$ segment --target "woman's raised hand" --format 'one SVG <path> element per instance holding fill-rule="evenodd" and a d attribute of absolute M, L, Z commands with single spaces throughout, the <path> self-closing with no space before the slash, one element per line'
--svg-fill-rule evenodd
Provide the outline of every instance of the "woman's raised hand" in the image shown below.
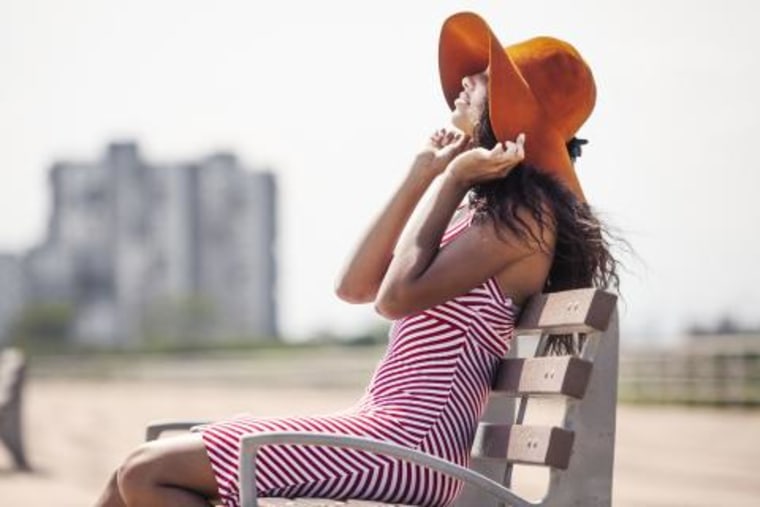
<path fill-rule="evenodd" d="M 442 128 L 432 134 L 417 157 L 417 163 L 423 166 L 435 176 L 443 172 L 451 161 L 458 155 L 467 149 L 470 142 L 470 137 L 461 133 L 447 130 Z"/>
<path fill-rule="evenodd" d="M 478 147 L 458 154 L 450 163 L 446 172 L 461 184 L 468 187 L 487 181 L 504 177 L 525 158 L 524 146 L 525 142 L 525 134 L 520 133 L 515 142 L 509 141 L 498 143 L 490 150 L 482 147 Z"/>

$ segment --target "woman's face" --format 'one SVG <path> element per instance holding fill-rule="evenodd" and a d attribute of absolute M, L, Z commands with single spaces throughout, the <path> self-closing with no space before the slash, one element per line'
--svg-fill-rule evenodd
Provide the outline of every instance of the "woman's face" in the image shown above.
<path fill-rule="evenodd" d="M 452 113 L 452 124 L 466 134 L 470 136 L 473 135 L 474 127 L 480 120 L 486 103 L 488 86 L 488 69 L 480 73 L 466 76 L 462 80 L 462 90 L 457 98 L 454 102 L 454 109 Z"/>

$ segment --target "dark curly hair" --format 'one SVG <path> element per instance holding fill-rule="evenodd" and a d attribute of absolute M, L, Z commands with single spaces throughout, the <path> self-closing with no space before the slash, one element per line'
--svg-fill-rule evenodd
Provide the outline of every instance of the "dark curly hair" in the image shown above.
<path fill-rule="evenodd" d="M 475 211 L 475 220 L 489 219 L 503 226 L 520 238 L 547 252 L 543 239 L 543 233 L 546 228 L 555 232 L 556 238 L 553 261 L 542 292 L 554 292 L 576 288 L 593 287 L 619 292 L 618 262 L 610 252 L 611 241 L 619 241 L 598 218 L 590 205 L 577 199 L 573 193 L 551 175 L 525 163 L 521 163 L 501 179 L 493 180 L 474 186 L 470 194 L 470 205 Z M 491 126 L 486 103 L 483 115 L 473 134 L 473 143 L 491 150 L 497 142 Z M 554 335 L 548 342 L 553 353 L 574 353 L 582 344 L 565 335 Z M 580 153 L 580 147 L 586 141 L 574 139 L 567 146 L 573 162 Z M 539 233 L 534 232 L 518 213 L 521 209 L 528 212 L 538 225 Z"/>

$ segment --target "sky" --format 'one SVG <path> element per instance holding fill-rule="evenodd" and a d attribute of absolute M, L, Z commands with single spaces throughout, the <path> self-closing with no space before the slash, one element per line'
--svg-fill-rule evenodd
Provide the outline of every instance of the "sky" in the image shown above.
<path fill-rule="evenodd" d="M 135 139 L 146 159 L 156 163 L 190 160 L 220 150 L 234 151 L 252 169 L 272 169 L 279 179 L 279 319 L 284 335 L 297 338 L 320 332 L 351 333 L 379 322 L 370 305 L 354 306 L 338 301 L 333 291 L 335 276 L 363 230 L 388 198 L 427 136 L 450 120 L 438 79 L 437 48 L 439 28 L 448 15 L 467 9 L 483 15 L 504 45 L 539 35 L 551 35 L 571 42 L 591 65 L 598 88 L 596 109 L 578 135 L 590 140 L 576 166 L 588 200 L 633 248 L 637 255 L 623 255 L 621 321 L 624 338 L 642 343 L 671 340 L 691 324 L 709 325 L 726 315 L 747 326 L 760 326 L 760 225 L 758 150 L 760 127 L 760 30 L 760 4 L 752 1 L 516 1 L 350 2 L 135 0 L 3 0 L 0 4 L 0 161 L 4 184 L 0 185 L 0 251 L 20 253 L 43 239 L 51 204 L 46 173 L 54 160 L 97 160 L 109 141 Z"/>

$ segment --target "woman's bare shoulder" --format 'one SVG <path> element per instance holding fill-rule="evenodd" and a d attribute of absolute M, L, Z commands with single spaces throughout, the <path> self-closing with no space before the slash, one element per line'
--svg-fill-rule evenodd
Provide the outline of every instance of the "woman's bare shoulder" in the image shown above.
<path fill-rule="evenodd" d="M 517 305 L 521 305 L 529 296 L 542 290 L 552 265 L 556 240 L 556 231 L 552 214 L 536 217 L 526 208 L 518 208 L 515 212 L 517 231 L 498 221 L 494 221 L 490 216 L 481 217 L 477 222 L 485 234 L 491 236 L 494 242 L 500 245 L 505 257 L 510 260 L 494 276 L 504 295 L 511 298 Z"/>
<path fill-rule="evenodd" d="M 556 229 L 553 215 L 547 207 L 540 216 L 534 215 L 527 207 L 519 206 L 514 212 L 511 226 L 485 212 L 473 212 L 473 227 L 481 228 L 481 233 L 492 237 L 502 243 L 503 248 L 525 254 L 553 252 L 556 241 Z"/>

